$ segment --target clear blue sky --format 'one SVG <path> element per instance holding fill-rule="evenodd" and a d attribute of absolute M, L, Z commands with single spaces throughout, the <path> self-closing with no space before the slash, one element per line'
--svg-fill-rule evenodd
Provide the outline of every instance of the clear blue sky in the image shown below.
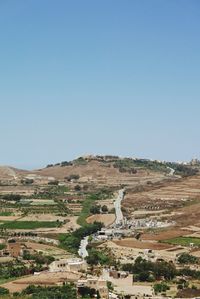
<path fill-rule="evenodd" d="M 118 154 L 124 156 L 136 156 L 156 159 L 177 160 L 188 160 L 193 157 L 200 157 L 200 6 L 200 0 L 72 0 L 0 0 L 0 100 L 1 104 L 0 127 L 0 164 L 7 164 L 19 167 L 33 168 L 56 162 L 72 159 L 80 155 L 89 153 L 100 154 Z"/>

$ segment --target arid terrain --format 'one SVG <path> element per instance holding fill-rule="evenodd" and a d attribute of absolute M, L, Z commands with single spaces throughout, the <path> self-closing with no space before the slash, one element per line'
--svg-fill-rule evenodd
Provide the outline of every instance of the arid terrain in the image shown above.
<path fill-rule="evenodd" d="M 111 269 L 118 263 L 121 270 L 130 268 L 127 264 L 133 264 L 139 258 L 155 263 L 161 261 L 174 264 L 178 269 L 182 269 L 178 260 L 184 254 L 191 256 L 195 259 L 195 265 L 190 265 L 191 269 L 199 269 L 197 261 L 200 256 L 200 185 L 199 164 L 183 164 L 110 156 L 88 156 L 79 158 L 69 162 L 65 161 L 54 165 L 49 165 L 43 169 L 28 171 L 5 166 L 0 167 L 0 213 L 1 247 L 0 266 L 15 269 L 20 268 L 21 274 L 11 279 L 9 275 L 0 274 L 0 280 L 1 286 L 8 289 L 11 293 L 24 290 L 29 284 L 38 284 L 48 286 L 59 285 L 65 282 L 79 282 L 81 277 L 86 282 L 89 274 L 100 279 L 104 279 L 104 266 L 110 269 L 110 276 L 114 275 Z M 136 296 L 136 290 L 140 290 L 140 285 L 131 284 L 134 274 L 138 284 L 143 282 L 143 288 L 148 288 L 149 296 L 153 298 L 155 286 L 159 281 L 155 273 L 154 281 L 147 278 L 147 282 L 129 270 L 126 273 L 130 294 Z M 171 296 L 180 291 L 176 283 L 171 281 L 170 291 L 165 294 Z M 116 296 L 118 292 L 124 290 L 124 283 L 123 278 L 113 289 Z M 72 263 L 76 268 L 75 272 L 69 270 L 71 266 L 66 266 L 72 258 L 81 259 Z M 190 277 L 191 282 L 185 291 L 188 295 L 188 289 L 194 284 L 198 289 L 198 283 Z M 60 263 L 68 268 L 62 270 L 55 267 Z M 88 266 L 81 270 L 78 265 L 86 262 Z M 116 283 L 116 279 L 106 278 L 112 283 Z"/>

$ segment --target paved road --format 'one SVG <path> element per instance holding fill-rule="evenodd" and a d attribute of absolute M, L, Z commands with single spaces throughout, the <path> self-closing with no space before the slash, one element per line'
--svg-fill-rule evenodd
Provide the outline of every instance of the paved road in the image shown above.
<path fill-rule="evenodd" d="M 118 193 L 118 197 L 115 199 L 114 204 L 116 217 L 115 224 L 118 225 L 122 223 L 123 219 L 123 214 L 121 210 L 121 201 L 123 200 L 124 196 L 124 189 L 120 189 Z M 88 240 L 89 236 L 87 236 L 81 240 L 80 246 L 78 252 L 79 256 L 83 258 L 86 258 L 88 255 L 87 247 L 88 243 Z"/>
<path fill-rule="evenodd" d="M 88 252 L 86 248 L 87 248 L 88 242 L 88 240 L 89 236 L 86 236 L 85 238 L 81 240 L 80 246 L 78 252 L 79 256 L 83 258 L 86 258 L 88 256 Z"/>
<path fill-rule="evenodd" d="M 117 225 L 121 224 L 121 223 L 123 220 L 123 214 L 121 208 L 121 201 L 123 200 L 124 196 L 124 189 L 121 189 L 120 191 L 119 189 L 118 196 L 115 200 L 114 203 L 116 218 L 115 223 Z"/>

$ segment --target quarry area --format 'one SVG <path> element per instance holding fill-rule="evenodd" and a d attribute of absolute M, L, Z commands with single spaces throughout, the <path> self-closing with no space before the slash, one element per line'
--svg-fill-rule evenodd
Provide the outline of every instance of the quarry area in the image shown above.
<path fill-rule="evenodd" d="M 28 298 L 38 290 L 53 291 L 62 298 L 62 294 L 69 292 L 69 299 L 86 298 L 118 299 L 163 298 L 200 298 L 200 164 L 197 159 L 187 163 L 176 163 L 133 158 L 123 158 L 116 156 L 90 156 L 80 157 L 70 162 L 66 161 L 34 171 L 21 170 L 5 166 L 0 166 L 0 298 Z"/>

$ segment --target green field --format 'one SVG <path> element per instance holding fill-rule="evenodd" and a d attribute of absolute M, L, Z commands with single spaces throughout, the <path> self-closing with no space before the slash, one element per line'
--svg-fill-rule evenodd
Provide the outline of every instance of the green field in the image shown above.
<path fill-rule="evenodd" d="M 90 217 L 90 209 L 95 203 L 95 201 L 99 200 L 108 199 L 106 198 L 111 198 L 113 197 L 113 193 L 112 191 L 108 189 L 102 188 L 95 193 L 91 193 L 87 195 L 86 199 L 84 200 L 82 205 L 82 209 L 77 220 L 77 223 L 81 226 L 83 226 L 87 224 L 86 219 L 89 215 Z"/>
<path fill-rule="evenodd" d="M 0 250 L 4 249 L 6 246 L 6 245 L 1 243 L 0 246 Z"/>
<path fill-rule="evenodd" d="M 29 204 L 31 205 L 35 205 L 33 206 L 37 205 L 35 206 L 42 205 L 57 205 L 57 203 L 53 200 L 49 199 L 45 199 L 47 200 L 35 201 L 34 200 Z"/>
<path fill-rule="evenodd" d="M 200 246 L 200 238 L 192 237 L 176 237 L 178 238 L 174 238 L 162 241 L 162 243 L 166 243 L 176 245 L 186 246 L 190 246 L 190 243 L 193 243 L 195 247 L 196 246 Z"/>
<path fill-rule="evenodd" d="M 13 213 L 8 211 L 9 212 L 4 211 L 6 212 L 0 212 L 0 216 L 9 216 L 13 215 Z"/>
<path fill-rule="evenodd" d="M 79 216 L 77 220 L 77 223 L 82 226 L 86 225 L 87 224 L 86 219 L 90 214 L 90 209 L 95 200 L 91 197 L 93 196 L 89 196 L 88 199 L 87 197 L 83 203 L 83 206 Z"/>
<path fill-rule="evenodd" d="M 9 222 L 4 222 L 4 223 L 0 225 L 0 228 L 13 229 L 29 229 L 46 228 L 52 228 L 57 227 L 59 226 L 59 222 L 53 221 L 52 222 L 46 221 L 11 221 Z"/>

